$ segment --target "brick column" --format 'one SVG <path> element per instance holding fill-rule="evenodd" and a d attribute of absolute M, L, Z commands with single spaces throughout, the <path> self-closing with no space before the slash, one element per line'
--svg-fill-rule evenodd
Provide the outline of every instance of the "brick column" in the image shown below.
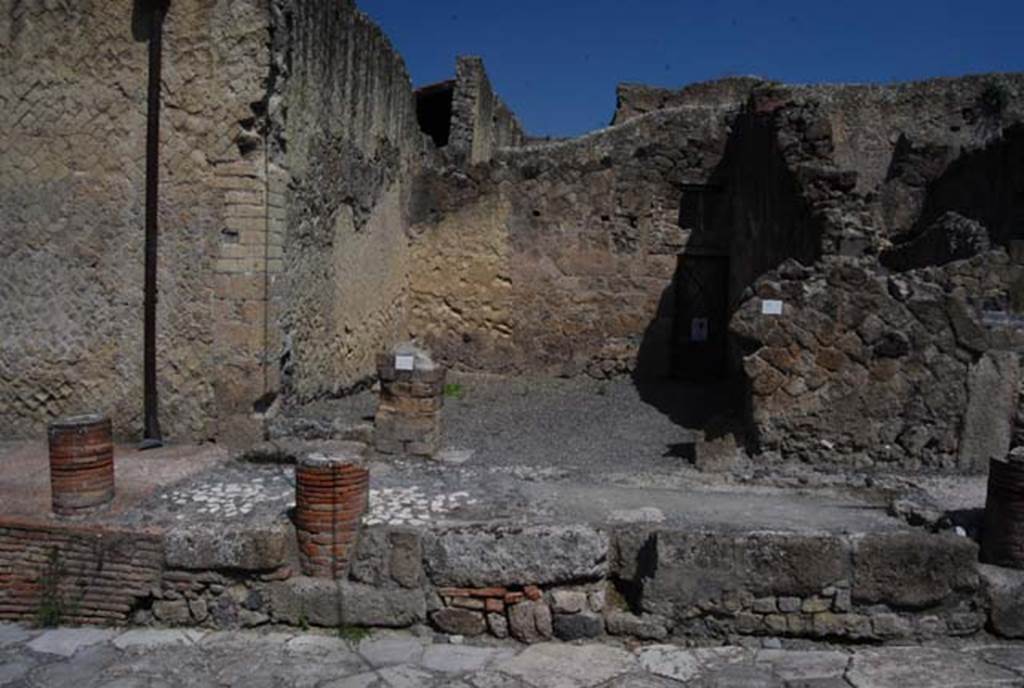
<path fill-rule="evenodd" d="M 392 352 L 378 356 L 378 371 L 381 388 L 378 408 L 375 420 L 375 447 L 381 453 L 432 456 L 439 450 L 441 441 L 441 416 L 446 368 L 432 361 L 424 351 L 407 347 L 400 347 Z"/>
<path fill-rule="evenodd" d="M 53 512 L 59 515 L 72 515 L 111 501 L 114 496 L 114 468 L 110 418 L 97 414 L 64 418 L 50 423 L 48 430 L 52 501 Z"/>
<path fill-rule="evenodd" d="M 333 452 L 331 456 L 315 453 L 303 457 L 296 463 L 296 499 L 295 524 L 299 547 L 300 565 L 304 575 L 337 579 L 346 575 L 350 557 L 355 548 L 362 517 L 368 507 L 369 471 L 362 464 L 363 444 L 350 450 Z"/>

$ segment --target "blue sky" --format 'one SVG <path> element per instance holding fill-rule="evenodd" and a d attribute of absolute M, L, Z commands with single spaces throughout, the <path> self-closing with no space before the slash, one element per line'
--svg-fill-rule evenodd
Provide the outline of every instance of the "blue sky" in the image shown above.
<path fill-rule="evenodd" d="M 358 6 L 381 25 L 404 58 L 416 86 L 451 78 L 456 54 L 482 55 L 494 85 L 533 135 L 574 135 L 607 125 L 614 107 L 616 83 L 629 81 L 676 87 L 687 83 L 730 75 L 752 74 L 790 82 L 885 82 L 993 71 L 1024 71 L 1024 1 L 964 0 L 901 1 L 856 0 L 692 2 L 685 0 L 518 0 L 512 3 L 489 0 L 357 0 Z"/>

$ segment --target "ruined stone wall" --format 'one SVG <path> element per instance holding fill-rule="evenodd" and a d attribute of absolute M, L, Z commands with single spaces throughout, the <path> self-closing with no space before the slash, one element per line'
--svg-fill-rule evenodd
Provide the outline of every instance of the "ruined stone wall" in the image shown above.
<path fill-rule="evenodd" d="M 131 435 L 141 428 L 143 232 L 147 63 L 146 17 L 133 14 L 133 3 L 123 2 L 0 3 L 0 244 L 0 419 L 6 435 L 39 436 L 50 417 L 94 409 L 111 414 L 118 435 Z M 160 219 L 161 227 L 158 320 L 158 377 L 164 433 L 176 439 L 201 439 L 216 433 L 219 411 L 235 396 L 251 397 L 263 387 L 255 332 L 263 332 L 261 277 L 266 258 L 266 191 L 260 147 L 246 144 L 253 103 L 262 101 L 267 70 L 267 19 L 264 7 L 256 1 L 219 4 L 186 0 L 174 3 L 165 24 Z M 242 395 L 234 388 L 241 373 L 260 381 Z"/>
<path fill-rule="evenodd" d="M 621 124 L 634 118 L 654 111 L 679 107 L 733 107 L 745 103 L 753 89 L 768 83 L 757 77 L 730 77 L 721 79 L 691 84 L 679 89 L 671 89 L 639 84 L 627 83 L 619 84 L 616 90 L 617 100 L 611 125 Z"/>
<path fill-rule="evenodd" d="M 998 352 L 1020 346 L 1020 335 L 1012 330 L 989 332 L 979 326 L 970 306 L 954 295 L 967 282 L 980 293 L 997 293 L 1021 277 L 1021 267 L 1010 263 L 1005 254 L 985 254 L 965 264 L 955 264 L 920 275 L 885 276 L 863 261 L 832 259 L 816 270 L 789 263 L 758 281 L 755 297 L 745 302 L 732 321 L 732 330 L 761 346 L 744 358 L 744 368 L 750 379 L 754 421 L 762 450 L 779 452 L 783 457 L 862 468 L 888 464 L 908 469 L 984 470 L 991 455 L 1005 454 L 1010 440 L 1009 426 L 1016 403 L 1017 357 Z M 763 299 L 783 300 L 782 316 L 766 316 L 759 311 Z M 982 408 L 991 424 L 981 427 L 965 416 L 972 405 Z M 970 383 L 979 374 L 986 378 Z"/>
<path fill-rule="evenodd" d="M 642 344 L 658 362 L 667 362 L 671 322 L 671 280 L 691 232 L 680 225 L 681 186 L 708 181 L 720 163 L 726 146 L 726 130 L 736 111 L 714 108 L 665 110 L 573 141 L 502 150 L 491 164 L 464 171 L 449 169 L 422 179 L 417 190 L 414 253 L 418 268 L 412 276 L 411 331 L 445 362 L 459 367 L 505 372 L 525 371 L 572 375 L 584 372 L 600 376 L 632 371 Z"/>
<path fill-rule="evenodd" d="M 292 178 L 287 197 L 287 228 L 284 241 L 284 276 L 273 285 L 277 327 L 271 347 L 280 352 L 284 385 L 299 401 L 340 393 L 369 379 L 375 372 L 375 355 L 405 336 L 408 261 L 404 205 L 410 179 L 425 143 L 417 124 L 414 98 L 404 64 L 380 29 L 349 3 L 284 3 L 282 7 L 277 39 L 286 51 L 282 92 L 287 104 L 284 164 Z"/>
<path fill-rule="evenodd" d="M 1004 455 L 1009 448 L 1016 405 L 1021 337 L 1012 320 L 1020 311 L 1020 269 L 1004 249 L 1022 229 L 1021 180 L 1011 160 L 1019 145 L 1015 78 L 985 77 L 878 88 L 868 87 L 772 88 L 756 93 L 752 107 L 770 115 L 775 141 L 796 196 L 805 207 L 803 230 L 820 237 L 821 259 L 788 264 L 759 278 L 733 319 L 732 331 L 742 339 L 742 366 L 750 384 L 752 418 L 760 449 L 811 462 L 852 466 L 895 465 L 905 469 L 984 471 L 990 458 Z M 1003 83 L 1008 100 L 985 121 L 967 112 L 995 83 Z M 783 301 L 782 316 L 765 315 L 760 308 L 765 298 Z M 1000 317 L 986 326 L 986 311 Z"/>
<path fill-rule="evenodd" d="M 458 57 L 456 68 L 456 76 L 453 93 L 451 127 L 448 148 L 456 159 L 473 164 L 488 161 L 498 148 L 523 145 L 525 134 L 517 118 L 495 92 L 480 57 Z"/>

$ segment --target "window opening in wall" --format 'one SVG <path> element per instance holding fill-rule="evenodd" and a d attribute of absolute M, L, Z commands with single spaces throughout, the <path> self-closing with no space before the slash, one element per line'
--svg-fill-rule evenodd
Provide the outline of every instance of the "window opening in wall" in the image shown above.
<path fill-rule="evenodd" d="M 449 140 L 451 124 L 454 81 L 449 80 L 420 88 L 415 92 L 418 124 L 421 130 L 431 138 L 436 146 L 440 148 L 446 146 Z"/>

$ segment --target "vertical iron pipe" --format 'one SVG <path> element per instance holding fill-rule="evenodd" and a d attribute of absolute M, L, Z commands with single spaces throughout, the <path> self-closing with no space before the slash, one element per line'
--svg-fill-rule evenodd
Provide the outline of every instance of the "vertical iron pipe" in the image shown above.
<path fill-rule="evenodd" d="M 162 446 L 162 437 L 159 424 L 156 370 L 156 315 L 157 291 L 158 223 L 159 177 L 159 139 L 160 125 L 162 46 L 162 28 L 168 0 L 155 0 L 152 10 L 148 51 L 149 62 L 146 161 L 144 328 L 144 431 L 142 448 Z"/>

